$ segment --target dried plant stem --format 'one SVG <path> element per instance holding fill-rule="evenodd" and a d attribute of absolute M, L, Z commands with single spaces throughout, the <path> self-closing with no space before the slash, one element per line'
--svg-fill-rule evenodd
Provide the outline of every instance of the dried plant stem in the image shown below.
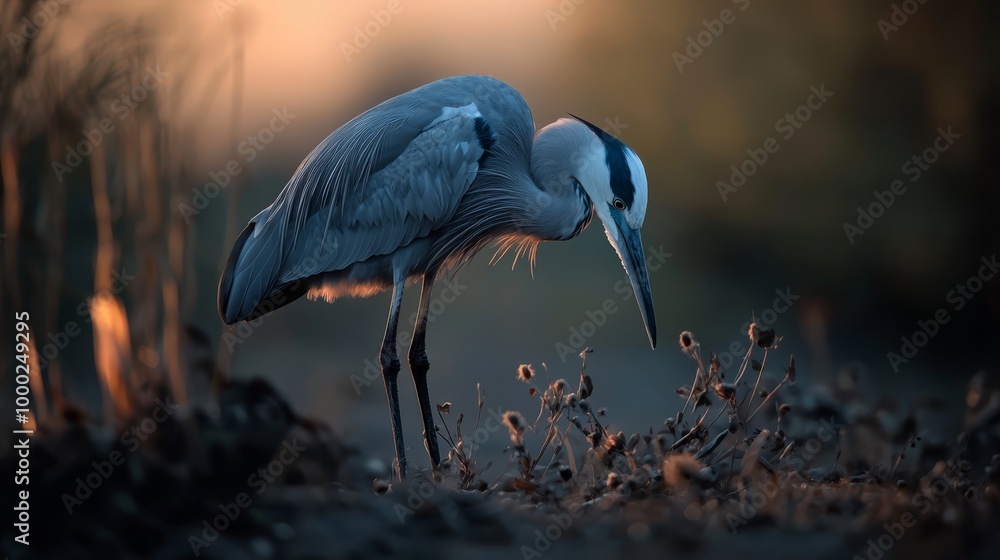
<path fill-rule="evenodd" d="M 477 416 L 473 431 L 473 443 L 475 443 L 475 433 L 477 435 L 485 403 L 485 395 L 479 383 L 477 383 Z M 470 476 L 477 465 L 478 447 L 475 447 L 472 456 L 468 456 L 470 468 Z M 461 455 L 465 455 L 464 449 Z"/>
<path fill-rule="evenodd" d="M 788 375 L 786 375 L 779 384 L 772 389 L 763 401 L 745 421 L 745 423 L 749 423 L 766 404 L 770 401 L 773 396 L 788 380 Z"/>
<path fill-rule="evenodd" d="M 97 253 L 95 265 L 94 293 L 105 293 L 110 291 L 115 253 L 115 245 L 112 226 L 111 208 L 108 191 L 104 145 L 95 145 L 91 157 L 91 180 L 93 192 L 95 223 L 97 231 Z"/>
<path fill-rule="evenodd" d="M 760 382 L 762 378 L 765 365 L 768 354 L 768 349 L 765 347 L 761 364 L 753 389 L 748 395 L 744 396 L 743 403 L 742 401 L 740 404 L 741 408 L 744 402 L 748 403 L 745 407 L 749 410 L 757 391 Z"/>
<path fill-rule="evenodd" d="M 556 454 L 557 453 L 553 452 L 545 468 L 538 478 L 543 478 L 553 463 L 556 458 Z M 568 436 L 570 432 L 570 425 L 565 430 L 559 443 L 556 447 L 556 450 L 566 443 Z M 557 433 L 561 430 L 557 427 L 555 429 Z"/>
<path fill-rule="evenodd" d="M 19 180 L 17 169 L 19 162 L 19 152 L 13 136 L 6 138 L 0 138 L 0 166 L 4 187 L 3 199 L 4 213 L 4 223 L 7 236 L 4 243 L 6 266 L 6 270 L 11 271 L 18 270 L 17 258 L 19 245 L 18 241 L 22 211 L 21 205 Z M 5 273 L 0 280 L 6 287 L 12 303 L 21 302 L 19 275 Z"/>
<path fill-rule="evenodd" d="M 721 416 L 726 410 L 726 409 L 727 408 L 723 407 L 712 421 L 707 425 L 706 424 L 706 428 L 708 428 L 712 427 L 715 423 Z"/>
<path fill-rule="evenodd" d="M 749 363 L 750 358 L 753 350 L 753 345 L 752 342 L 742 362 L 737 376 L 733 383 L 737 387 L 740 380 L 741 380 L 744 374 Z"/>
<path fill-rule="evenodd" d="M 54 332 L 58 327 L 60 295 L 62 291 L 64 274 L 63 265 L 65 251 L 66 227 L 66 188 L 49 180 L 46 189 L 51 202 L 48 206 L 48 222 L 53 234 L 46 247 L 47 263 L 47 280 L 44 290 L 44 295 L 46 304 L 43 324 L 48 332 Z M 41 367 L 32 367 L 33 371 L 38 379 L 39 389 L 33 389 L 37 398 L 45 400 L 45 381 Z M 55 388 L 52 382 L 58 375 L 56 364 L 50 363 L 48 372 L 49 386 L 53 396 L 53 404 L 55 404 Z M 52 153 L 57 153 L 61 146 L 56 139 L 57 135 L 52 136 L 49 147 Z M 43 401 L 38 401 L 41 412 Z"/>
<path fill-rule="evenodd" d="M 681 410 L 681 414 L 685 412 L 689 404 L 697 386 L 700 377 L 704 369 L 700 357 L 697 346 L 690 352 L 691 358 L 697 363 L 697 367 L 693 381 L 684 404 Z M 694 406 L 697 407 L 697 401 Z M 693 408 L 692 413 L 695 412 Z"/>
<path fill-rule="evenodd" d="M 902 451 L 898 455 L 894 463 L 889 475 L 890 478 L 893 478 L 895 472 L 905 455 L 905 451 L 911 444 L 915 440 L 916 434 L 911 435 L 904 445 Z"/>
<path fill-rule="evenodd" d="M 550 423 L 546 433 L 546 437 L 541 447 L 535 456 L 529 472 L 533 472 L 536 466 L 538 465 L 548 446 L 555 437 L 555 434 L 559 432 L 559 430 L 556 423 L 561 416 L 563 411 L 561 406 L 558 411 L 549 421 Z"/>
<path fill-rule="evenodd" d="M 669 450 L 675 450 L 689 441 L 701 426 L 704 420 L 712 408 L 710 404 L 706 410 L 691 429 L 683 436 L 674 442 Z"/>
<path fill-rule="evenodd" d="M 180 213 L 174 212 L 167 224 L 167 266 L 163 268 L 161 281 L 164 315 L 163 337 L 164 363 L 168 373 L 171 389 L 175 399 L 182 405 L 187 403 L 186 385 L 182 361 L 184 349 L 181 344 L 182 327 L 181 322 L 180 290 L 177 279 L 183 279 L 185 250 L 187 235 L 186 225 Z M 172 185 L 171 207 L 176 208 L 180 206 L 188 195 L 186 188 L 179 183 Z"/>
<path fill-rule="evenodd" d="M 451 433 L 447 423 L 445 420 L 440 408 L 438 408 L 437 412 L 442 425 L 445 429 L 445 433 L 441 436 L 445 437 L 451 448 L 457 450 L 457 445 Z"/>
<path fill-rule="evenodd" d="M 97 233 L 97 251 L 95 263 L 93 289 L 95 293 L 110 293 L 111 282 L 116 250 L 112 226 L 111 207 L 108 192 L 104 144 L 95 144 L 90 157 L 91 182 L 94 204 L 94 216 Z M 118 355 L 119 361 L 111 360 L 111 354 L 108 350 L 108 361 L 103 363 L 97 335 L 95 335 L 95 356 L 101 381 L 104 388 L 104 420 L 107 426 L 112 426 L 129 414 L 134 400 L 130 391 L 131 365 L 124 360 L 125 356 Z M 124 320 L 124 310 L 119 314 L 112 314 L 106 319 L 113 322 L 120 318 Z M 109 304 L 110 308 L 120 309 L 121 303 L 116 299 L 113 303 L 119 307 Z M 123 348 L 116 348 L 112 341 L 108 347 L 121 351 L 128 351 Z M 112 398 L 117 395 L 123 398 L 123 402 L 117 402 Z M 101 331 L 95 324 L 95 332 Z"/>
<path fill-rule="evenodd" d="M 542 362 L 542 366 L 543 370 L 545 373 L 547 382 L 550 387 L 552 384 L 552 380 L 549 373 L 546 362 Z"/>
<path fill-rule="evenodd" d="M 564 444 L 566 449 L 566 453 L 571 471 L 574 473 L 578 473 L 578 468 L 575 459 L 571 441 L 568 437 L 564 438 Z M 571 429 L 567 428 L 567 436 Z"/>
<path fill-rule="evenodd" d="M 244 94 L 245 78 L 245 46 L 243 21 L 241 17 L 232 19 L 232 29 L 233 53 L 228 65 L 231 72 L 230 125 L 229 135 L 233 143 L 233 151 L 235 158 L 239 126 L 241 120 Z M 239 220 L 238 211 L 243 188 L 233 188 L 231 196 L 227 198 L 225 225 L 225 240 L 234 240 L 238 233 Z M 232 359 L 232 352 L 224 352 L 221 344 L 216 359 L 218 366 L 214 375 L 221 376 L 228 370 Z M 220 264 L 224 267 L 229 254 L 228 243 L 223 248 Z"/>

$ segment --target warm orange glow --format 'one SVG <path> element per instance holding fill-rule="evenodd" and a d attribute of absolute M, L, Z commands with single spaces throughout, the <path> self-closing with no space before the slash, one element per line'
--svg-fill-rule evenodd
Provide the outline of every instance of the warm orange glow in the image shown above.
<path fill-rule="evenodd" d="M 120 419 L 128 416 L 131 410 L 131 399 L 130 392 L 125 381 L 125 377 L 130 369 L 131 350 L 128 324 L 124 307 L 116 297 L 108 295 L 94 297 L 89 305 L 94 329 L 94 341 L 97 370 L 103 386 L 106 402 L 105 413 L 109 419 L 112 414 Z"/>
<path fill-rule="evenodd" d="M 30 388 L 35 406 L 35 412 L 30 415 L 32 427 L 27 429 L 34 429 L 35 422 L 45 423 L 48 415 L 48 409 L 47 400 L 38 357 L 40 357 L 35 344 L 35 332 L 31 332 L 28 342 L 29 349 L 28 353 L 29 379 Z"/>
<path fill-rule="evenodd" d="M 367 283 L 353 283 L 340 280 L 338 281 L 329 281 L 313 287 L 307 292 L 307 297 L 312 300 L 322 299 L 328 302 L 332 302 L 342 297 L 348 297 L 365 298 L 376 294 L 390 286 L 375 282 Z"/>

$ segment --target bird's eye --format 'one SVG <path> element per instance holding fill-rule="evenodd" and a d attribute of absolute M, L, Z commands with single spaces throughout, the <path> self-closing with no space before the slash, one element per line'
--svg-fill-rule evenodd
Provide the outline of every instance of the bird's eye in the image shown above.
<path fill-rule="evenodd" d="M 623 211 L 626 209 L 626 205 L 624 201 L 620 198 L 616 197 L 613 201 L 612 203 L 615 209 L 620 210 L 618 211 Z"/>

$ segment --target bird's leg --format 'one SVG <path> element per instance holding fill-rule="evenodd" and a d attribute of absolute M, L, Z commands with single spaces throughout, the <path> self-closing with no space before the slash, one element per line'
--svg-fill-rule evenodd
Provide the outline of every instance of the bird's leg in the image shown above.
<path fill-rule="evenodd" d="M 414 332 L 409 351 L 408 359 L 418 398 L 424 429 L 424 436 L 427 450 L 435 469 L 440 463 L 440 457 L 437 433 L 435 429 L 432 410 L 427 383 L 427 375 L 429 368 L 429 360 L 426 353 L 425 340 L 427 322 L 433 279 L 425 276 L 422 283 L 421 292 Z"/>
<path fill-rule="evenodd" d="M 400 362 L 397 355 L 396 344 L 396 336 L 404 283 L 403 281 L 397 281 L 394 287 L 390 312 L 383 341 L 380 352 L 380 360 L 385 387 L 390 410 L 390 418 L 395 450 L 397 466 L 397 475 L 400 481 L 404 480 L 406 473 L 406 462 L 401 427 L 397 380 L 400 369 Z"/>

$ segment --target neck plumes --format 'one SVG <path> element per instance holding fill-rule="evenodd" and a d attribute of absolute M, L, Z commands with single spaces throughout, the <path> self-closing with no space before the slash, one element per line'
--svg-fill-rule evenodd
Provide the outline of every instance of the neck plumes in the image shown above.
<path fill-rule="evenodd" d="M 526 201 L 523 228 L 525 232 L 542 240 L 563 240 L 572 238 L 581 233 L 589 223 L 593 214 L 593 202 L 581 183 L 589 173 L 596 172 L 591 168 L 595 161 L 603 162 L 603 148 L 597 138 L 584 124 L 572 119 L 561 119 L 540 130 L 534 140 L 531 155 L 531 177 L 537 188 Z"/>

